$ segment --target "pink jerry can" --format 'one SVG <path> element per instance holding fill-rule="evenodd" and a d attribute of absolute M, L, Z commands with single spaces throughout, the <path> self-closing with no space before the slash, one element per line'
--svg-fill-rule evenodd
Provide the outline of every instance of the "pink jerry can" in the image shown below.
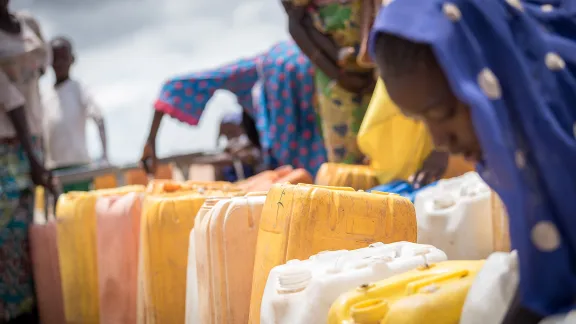
<path fill-rule="evenodd" d="M 123 195 L 99 197 L 96 205 L 97 237 L 97 252 L 100 322 L 107 324 L 137 324 L 137 290 L 140 220 L 143 194 L 134 192 Z"/>
<path fill-rule="evenodd" d="M 53 215 L 53 213 L 46 211 L 44 204 L 44 192 L 43 188 L 39 187 L 36 189 L 35 200 L 34 223 L 29 227 L 30 241 L 30 249 L 37 299 L 39 316 L 42 324 L 60 324 L 65 323 L 64 307 L 59 262 L 56 225 Z"/>

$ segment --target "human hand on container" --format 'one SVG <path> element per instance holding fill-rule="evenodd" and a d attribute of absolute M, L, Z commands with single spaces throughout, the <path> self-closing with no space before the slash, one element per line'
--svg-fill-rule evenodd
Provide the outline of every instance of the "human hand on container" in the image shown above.
<path fill-rule="evenodd" d="M 448 166 L 449 156 L 449 152 L 439 151 L 432 151 L 423 163 L 422 168 L 409 178 L 409 182 L 410 182 L 416 190 L 431 183 L 441 178 L 444 174 Z"/>
<path fill-rule="evenodd" d="M 44 187 L 56 200 L 59 195 L 58 191 L 56 189 L 56 182 L 53 177 L 51 172 L 45 169 L 43 165 L 34 158 L 30 159 L 30 173 L 31 179 L 34 185 Z"/>

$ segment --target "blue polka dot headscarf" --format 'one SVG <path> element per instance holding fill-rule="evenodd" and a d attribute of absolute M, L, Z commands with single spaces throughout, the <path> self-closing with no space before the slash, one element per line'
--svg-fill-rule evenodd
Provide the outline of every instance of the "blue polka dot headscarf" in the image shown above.
<path fill-rule="evenodd" d="M 372 54 L 376 33 L 388 33 L 431 46 L 455 94 L 470 106 L 473 124 L 483 150 L 485 160 L 478 167 L 479 172 L 490 186 L 501 196 L 509 212 L 512 247 L 518 250 L 520 265 L 520 292 L 522 305 L 542 315 L 569 311 L 576 306 L 576 25 L 576 1 L 466 0 L 395 0 L 381 10 L 373 28 L 371 43 Z"/>
<path fill-rule="evenodd" d="M 313 104 L 314 92 L 313 67 L 294 42 L 289 41 L 276 44 L 269 51 L 251 58 L 238 60 L 234 63 L 213 70 L 185 75 L 171 79 L 164 84 L 160 95 L 155 104 L 154 108 L 191 125 L 197 125 L 208 102 L 215 92 L 220 89 L 228 90 L 236 95 L 241 106 L 256 122 L 262 147 L 264 163 L 271 168 L 286 164 L 306 169 L 314 175 L 322 163 L 326 161 L 326 153 L 316 119 L 316 114 Z M 252 91 L 258 80 L 262 86 L 259 91 Z"/>

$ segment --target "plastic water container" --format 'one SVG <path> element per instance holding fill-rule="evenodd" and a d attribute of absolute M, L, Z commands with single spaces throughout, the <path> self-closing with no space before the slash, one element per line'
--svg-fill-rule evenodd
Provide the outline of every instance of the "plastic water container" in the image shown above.
<path fill-rule="evenodd" d="M 518 257 L 516 251 L 509 253 L 501 252 L 493 253 L 487 260 L 475 279 L 468 293 L 462 312 L 460 324 L 472 324 L 501 323 L 507 312 L 517 287 L 519 281 L 518 264 Z"/>
<path fill-rule="evenodd" d="M 71 192 L 61 195 L 58 200 L 56 208 L 57 240 L 59 256 L 59 267 L 61 272 L 62 288 L 65 315 L 67 323 L 99 324 L 99 298 L 96 233 L 97 226 L 96 217 L 96 202 L 99 197 L 121 195 L 133 192 L 144 192 L 144 186 L 126 186 L 121 188 L 99 190 L 87 192 Z"/>
<path fill-rule="evenodd" d="M 142 324 L 169 323 L 185 323 L 186 297 L 186 285 L 189 239 L 190 233 L 195 226 L 195 217 L 206 199 L 208 191 L 196 191 L 174 192 L 156 195 L 149 195 L 144 199 L 141 224 L 139 268 L 138 305 L 138 323 Z M 235 196 L 237 192 L 215 191 L 210 193 L 219 196 Z"/>
<path fill-rule="evenodd" d="M 459 324 L 464 302 L 467 294 L 476 276 L 483 267 L 485 260 L 474 261 L 445 261 L 421 267 L 392 276 L 386 279 L 361 285 L 339 296 L 331 306 L 328 317 L 327 324 L 424 324 Z"/>
<path fill-rule="evenodd" d="M 475 172 L 470 172 L 460 177 L 439 181 L 436 186 L 424 189 L 417 194 L 415 202 L 418 230 L 418 243 L 433 245 L 445 252 L 450 260 L 474 260 L 487 258 L 494 250 L 494 232 L 491 201 L 491 190 Z"/>
<path fill-rule="evenodd" d="M 446 256 L 444 252 L 432 246 L 406 242 L 398 242 L 390 244 L 375 243 L 366 248 L 354 250 L 326 251 L 315 255 L 304 261 L 291 260 L 287 264 L 275 267 L 270 273 L 266 286 L 262 302 L 260 323 L 267 324 L 326 323 L 330 307 L 340 294 L 363 284 L 385 279 L 399 273 L 414 269 L 418 267 L 446 260 Z"/>
<path fill-rule="evenodd" d="M 30 253 L 32 260 L 32 267 L 34 278 L 37 305 L 40 321 L 44 324 L 58 324 L 65 323 L 64 307 L 59 264 L 59 256 L 57 242 L 57 233 L 56 224 L 53 213 L 53 198 L 48 195 L 48 211 L 44 207 L 45 192 L 43 187 L 36 187 L 35 200 L 34 221 L 29 228 Z"/>
<path fill-rule="evenodd" d="M 260 307 L 269 272 L 276 266 L 281 265 L 292 259 L 305 259 L 324 250 L 357 249 L 375 242 L 389 243 L 403 241 L 416 242 L 416 218 L 413 205 L 408 199 L 392 194 L 377 192 L 368 193 L 344 187 L 332 187 L 309 185 L 276 184 L 269 190 L 262 212 L 256 248 L 251 298 L 249 323 L 256 324 L 260 322 Z"/>
<path fill-rule="evenodd" d="M 99 197 L 96 206 L 97 230 L 97 257 L 99 293 L 100 319 L 101 323 L 118 324 L 136 324 L 137 304 L 137 282 L 141 208 L 144 194 L 135 192 L 124 195 Z"/>
<path fill-rule="evenodd" d="M 196 226 L 190 240 L 187 285 L 187 304 L 186 319 L 187 323 L 200 323 L 245 324 L 248 320 L 250 298 L 256 242 L 261 213 L 266 197 L 266 193 L 256 192 L 243 197 L 236 197 L 229 199 L 215 199 L 206 201 L 196 218 Z"/>
<path fill-rule="evenodd" d="M 370 166 L 362 165 L 355 165 L 339 163 L 323 163 L 320 168 L 316 176 L 315 183 L 319 185 L 333 186 L 350 187 L 359 190 L 367 190 L 378 185 L 379 183 L 374 171 Z"/>

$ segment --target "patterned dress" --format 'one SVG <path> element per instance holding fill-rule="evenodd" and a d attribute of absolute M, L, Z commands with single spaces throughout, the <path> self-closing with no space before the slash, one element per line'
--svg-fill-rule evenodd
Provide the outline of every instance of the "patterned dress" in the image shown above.
<path fill-rule="evenodd" d="M 24 106 L 30 132 L 33 136 L 33 143 L 39 156 L 41 146 L 40 141 L 42 114 L 38 84 L 41 69 L 46 69 L 50 60 L 46 45 L 40 36 L 38 25 L 34 19 L 27 15 L 17 14 L 23 28 L 19 35 L 8 34 L 0 29 L 0 233 L 0 324 L 32 311 L 34 304 L 34 288 L 29 251 L 28 228 L 33 216 L 33 185 L 30 178 L 30 169 L 28 160 L 22 147 L 16 139 L 16 133 L 11 122 L 4 109 L 9 110 Z"/>
<path fill-rule="evenodd" d="M 326 74 L 321 71 L 317 70 L 315 79 L 316 89 L 318 97 L 318 109 L 321 122 L 323 135 L 329 161 L 356 164 L 362 162 L 363 156 L 357 144 L 357 135 L 371 98 L 371 94 L 362 94 L 352 93 L 339 86 L 335 80 L 331 80 Z M 362 0 L 342 1 L 312 1 L 292 0 L 293 4 L 299 6 L 307 6 L 316 28 L 324 34 L 332 38 L 341 48 L 350 47 L 355 48 L 358 53 L 361 41 L 360 25 Z M 359 67 L 354 57 L 343 68 L 348 71 L 359 72 L 372 72 L 372 70 Z"/>
<path fill-rule="evenodd" d="M 269 168 L 289 164 L 297 168 L 304 168 L 314 175 L 322 163 L 326 161 L 326 154 L 317 122 L 314 106 L 314 86 L 313 79 L 314 71 L 309 61 L 292 41 L 277 43 L 265 53 L 208 71 L 190 74 L 174 78 L 165 83 L 155 104 L 155 109 L 193 126 L 197 124 L 208 102 L 215 92 L 220 89 L 227 90 L 236 95 L 239 105 L 256 121 L 265 165 Z M 261 86 L 252 91 L 258 80 Z"/>

